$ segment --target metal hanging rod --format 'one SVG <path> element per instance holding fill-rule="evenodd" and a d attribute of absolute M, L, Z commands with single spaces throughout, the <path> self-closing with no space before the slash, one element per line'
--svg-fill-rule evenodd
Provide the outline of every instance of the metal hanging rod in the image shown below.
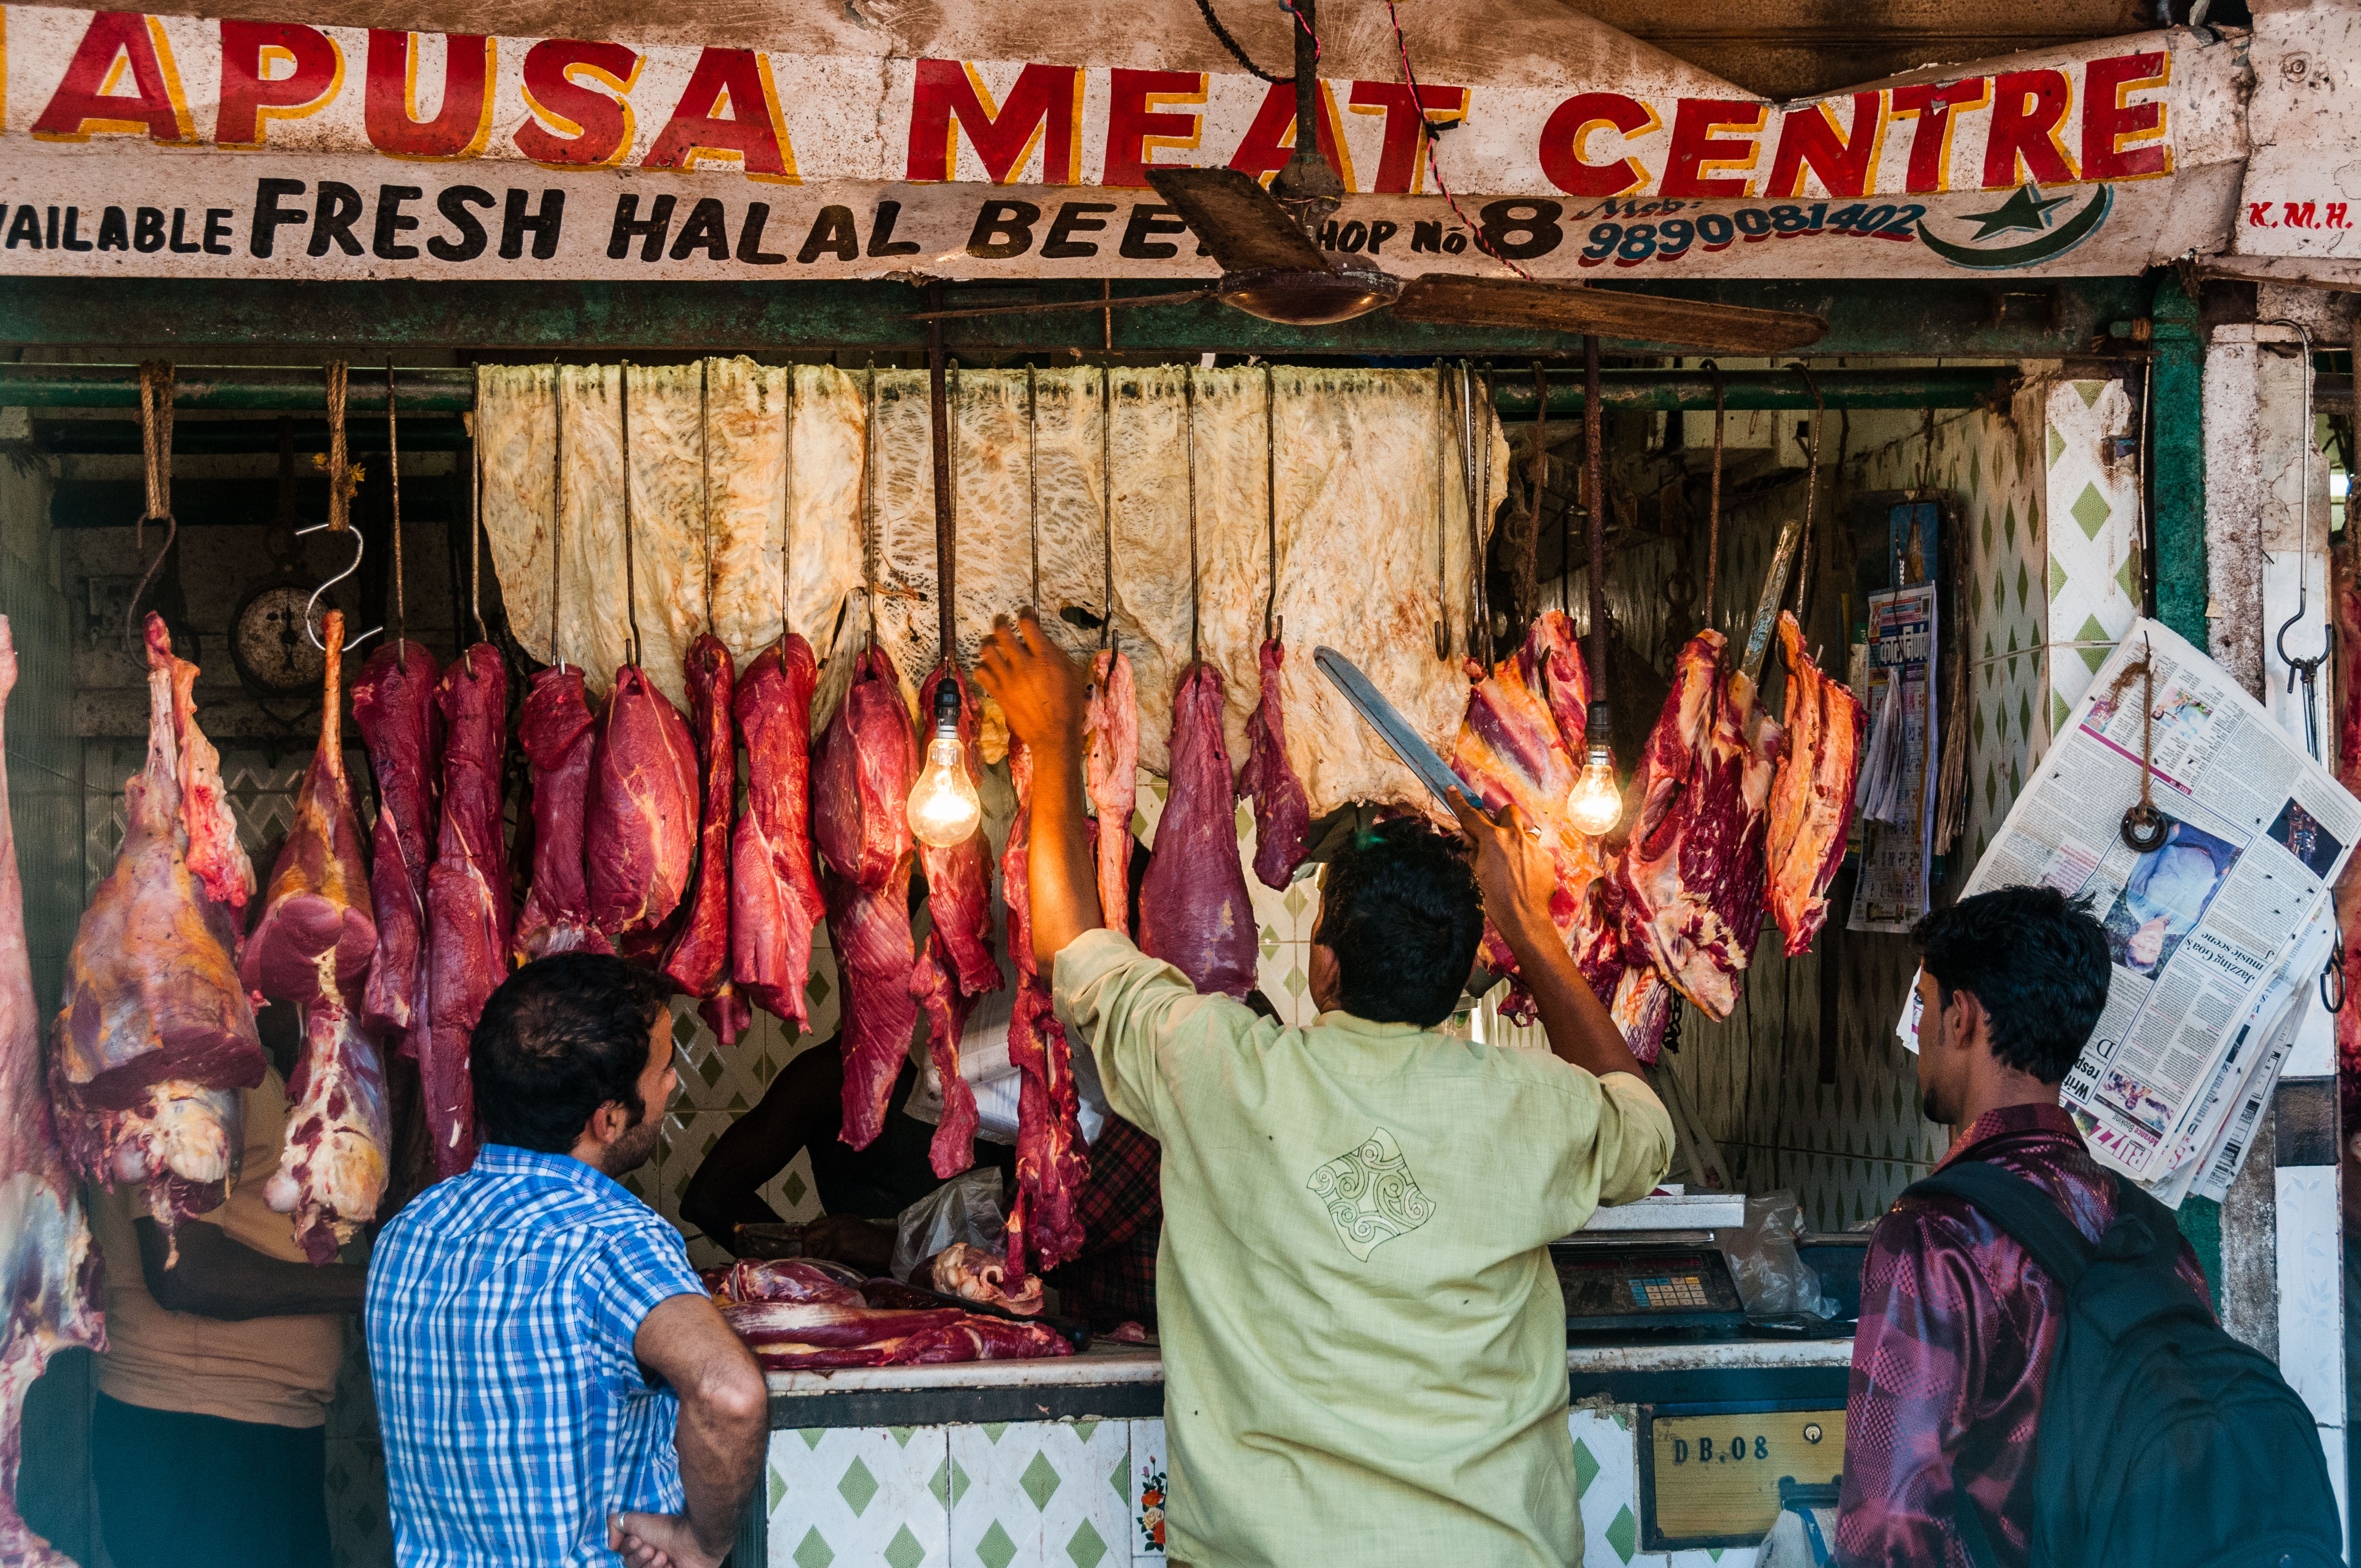
<path fill-rule="evenodd" d="M 2012 367 L 1982 366 L 1815 370 L 1828 410 L 1964 408 L 2004 391 L 2016 374 Z M 302 414 L 324 412 L 326 389 L 318 367 L 178 366 L 174 389 L 174 408 Z M 0 365 L 0 405 L 41 408 L 136 408 L 139 373 L 137 365 Z M 1693 369 L 1609 369 L 1601 372 L 1602 408 L 1627 411 L 1712 410 L 1715 386 L 1709 373 Z M 456 413 L 475 407 L 475 374 L 472 369 L 420 367 L 394 371 L 400 407 L 405 414 Z M 1810 409 L 1813 401 L 1801 379 L 1789 370 L 1731 370 L 1723 373 L 1727 408 L 1732 411 Z M 1552 371 L 1547 376 L 1549 412 L 1553 417 L 1580 413 L 1584 397 L 1579 373 Z M 1499 414 L 1510 419 L 1533 417 L 1535 394 L 1530 378 L 1502 378 L 1492 400 Z M 384 378 L 355 376 L 347 392 L 347 410 L 383 411 Z"/>

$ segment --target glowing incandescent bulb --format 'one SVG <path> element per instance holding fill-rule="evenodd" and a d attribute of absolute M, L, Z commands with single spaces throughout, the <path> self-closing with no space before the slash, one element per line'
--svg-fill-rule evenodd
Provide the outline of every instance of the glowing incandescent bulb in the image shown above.
<path fill-rule="evenodd" d="M 1609 750 L 1601 744 L 1588 749 L 1587 761 L 1567 800 L 1567 819 L 1576 829 L 1593 838 L 1606 834 L 1617 825 L 1622 813 L 1621 795 L 1617 785 Z"/>
<path fill-rule="evenodd" d="M 967 770 L 964 750 L 958 737 L 960 695 L 955 675 L 945 679 L 937 689 L 934 730 L 923 766 L 907 802 L 907 817 L 914 833 L 922 842 L 936 848 L 950 848 L 969 839 L 980 826 L 983 813 L 980 798 Z"/>

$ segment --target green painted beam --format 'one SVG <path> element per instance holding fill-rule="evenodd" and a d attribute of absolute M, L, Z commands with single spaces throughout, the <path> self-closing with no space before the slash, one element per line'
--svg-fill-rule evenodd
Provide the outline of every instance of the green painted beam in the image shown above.
<path fill-rule="evenodd" d="M 2202 343 L 2197 306 L 2175 272 L 2158 273 L 2150 316 L 2154 354 L 2149 417 L 2153 532 L 2158 618 L 2201 649 L 2208 646 L 2205 525 L 2205 453 L 2202 426 Z"/>
<path fill-rule="evenodd" d="M 1964 408 L 2004 391 L 2013 373 L 1986 365 L 1952 367 L 1818 371 L 1809 382 L 1794 371 L 1731 371 L 1723 376 L 1724 404 L 1730 411 L 1809 410 L 1817 398 L 1828 409 Z M 312 413 L 324 409 L 324 375 L 309 367 L 192 366 L 176 368 L 173 405 L 181 409 Z M 87 409 L 136 407 L 139 370 L 136 365 L 0 365 L 0 406 Z M 1629 411 L 1712 410 L 1716 389 L 1711 376 L 1690 370 L 1626 369 L 1602 372 L 1602 408 Z M 422 416 L 446 415 L 474 407 L 475 373 L 465 369 L 404 369 L 394 372 L 399 411 Z M 175 430 L 176 452 L 277 450 L 275 422 L 230 421 L 182 425 Z M 137 451 L 137 427 L 127 421 L 45 422 L 58 451 Z M 356 371 L 347 387 L 347 409 L 363 431 L 380 432 L 387 393 L 383 374 Z M 1532 380 L 1521 374 L 1496 378 L 1494 402 L 1505 419 L 1532 418 L 1536 400 Z M 1553 416 L 1578 413 L 1586 400 L 1582 382 L 1571 372 L 1549 377 L 1548 408 Z M 297 438 L 310 451 L 324 433 L 324 422 L 307 419 Z M 457 441 L 456 426 L 436 432 L 446 445 Z"/>
<path fill-rule="evenodd" d="M 188 348 L 268 344 L 365 359 L 388 350 L 447 348 L 498 357 L 569 353 L 911 353 L 924 349 L 924 324 L 906 318 L 924 307 L 925 294 L 898 282 L 706 283 L 560 280 L 490 282 L 389 280 L 363 282 L 11 278 L 0 280 L 0 344 Z M 1634 284 L 1622 277 L 1607 281 L 1639 291 L 1811 313 L 1831 323 L 1814 356 L 1877 354 L 2004 358 L 2050 357 L 2084 351 L 2116 320 L 2147 314 L 2147 288 L 2141 279 L 2075 279 L 2032 285 L 1960 279 L 1883 281 L 1841 279 Z M 969 357 L 1078 351 L 1168 355 L 1202 352 L 1423 358 L 1462 355 L 1522 363 L 1533 356 L 1578 356 L 1581 340 L 1565 334 L 1400 323 L 1385 312 L 1324 330 L 1279 327 L 1210 302 L 1098 313 L 1096 280 L 1046 280 L 1015 285 L 964 283 L 946 288 L 946 307 L 1072 301 L 1076 312 L 956 320 L 946 324 L 950 351 Z M 1115 296 L 1169 291 L 1169 280 L 1116 284 Z"/>

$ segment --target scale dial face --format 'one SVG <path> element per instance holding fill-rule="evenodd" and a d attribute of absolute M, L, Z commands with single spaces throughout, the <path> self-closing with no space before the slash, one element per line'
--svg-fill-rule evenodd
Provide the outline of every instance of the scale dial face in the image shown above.
<path fill-rule="evenodd" d="M 291 696 L 317 694 L 325 674 L 325 655 L 305 633 L 304 616 L 311 591 L 293 583 L 267 584 L 248 594 L 235 614 L 231 638 L 232 656 L 242 676 L 252 685 L 274 695 Z"/>

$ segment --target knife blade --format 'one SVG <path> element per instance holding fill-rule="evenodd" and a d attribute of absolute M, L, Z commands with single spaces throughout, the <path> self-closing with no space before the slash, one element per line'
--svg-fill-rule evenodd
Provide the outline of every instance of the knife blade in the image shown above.
<path fill-rule="evenodd" d="M 1447 810 L 1446 791 L 1456 788 L 1471 802 L 1481 803 L 1480 793 L 1459 777 L 1348 658 L 1324 644 L 1313 650 L 1313 663 L 1396 754 Z"/>
<path fill-rule="evenodd" d="M 1757 608 L 1738 665 L 1750 682 L 1758 688 L 1780 609 L 1802 540 L 1803 523 L 1801 517 L 1790 516 L 1781 530 Z"/>

